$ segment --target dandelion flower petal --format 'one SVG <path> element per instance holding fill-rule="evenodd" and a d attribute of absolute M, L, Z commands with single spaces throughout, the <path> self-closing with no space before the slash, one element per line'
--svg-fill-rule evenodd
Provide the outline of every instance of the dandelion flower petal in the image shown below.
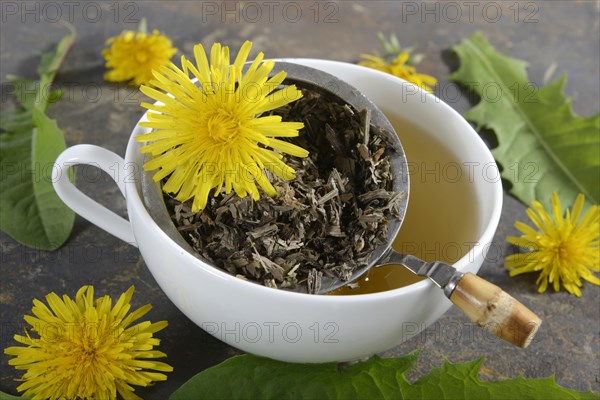
<path fill-rule="evenodd" d="M 133 326 L 129 325 L 148 312 L 151 307 L 146 305 L 127 315 L 131 307 L 130 302 L 134 289 L 130 288 L 113 304 L 112 299 L 107 296 L 94 300 L 94 290 L 92 286 L 83 286 L 76 294 L 74 301 L 67 296 L 60 297 L 53 293 L 45 297 L 49 307 L 34 299 L 33 313 L 40 319 L 25 316 L 25 320 L 30 326 L 29 331 L 37 333 L 38 338 L 31 338 L 26 330 L 26 336 L 15 335 L 14 339 L 25 346 L 6 347 L 5 354 L 14 356 L 8 363 L 25 372 L 21 379 L 23 383 L 17 388 L 24 396 L 36 399 L 91 398 L 115 400 L 118 394 L 125 399 L 139 399 L 131 385 L 148 386 L 154 382 L 167 379 L 165 373 L 174 369 L 166 363 L 154 361 L 154 359 L 164 357 L 164 353 L 152 349 L 160 342 L 152 335 L 167 326 L 166 321 L 151 323 L 147 321 Z"/>
<path fill-rule="evenodd" d="M 582 279 L 596 285 L 600 285 L 600 278 L 594 275 L 592 271 L 600 271 L 600 244 L 598 240 L 600 229 L 600 207 L 594 205 L 582 216 L 585 198 L 580 194 L 575 200 L 572 211 L 567 208 L 563 213 L 558 195 L 554 192 L 551 199 L 551 212 L 546 211 L 539 201 L 534 201 L 531 208 L 526 211 L 534 227 L 518 221 L 514 226 L 524 234 L 520 237 L 508 237 L 507 241 L 529 250 L 529 252 L 513 254 L 506 257 L 505 264 L 511 276 L 523 273 L 541 271 L 536 283 L 539 287 L 537 292 L 544 293 L 550 284 L 555 291 L 560 291 L 561 285 L 570 293 L 578 297 L 582 294 L 580 288 L 583 284 Z"/>
<path fill-rule="evenodd" d="M 170 39 L 163 35 L 159 31 L 155 30 L 150 34 L 130 31 L 123 31 L 119 36 L 111 38 L 105 43 L 111 46 L 102 51 L 108 71 L 103 78 L 108 81 L 117 82 L 127 81 L 137 85 L 148 84 L 153 77 L 153 71 L 158 70 L 162 66 L 169 64 L 171 58 L 178 50 L 172 46 Z"/>
<path fill-rule="evenodd" d="M 383 36 L 380 39 L 387 54 L 383 56 L 367 54 L 360 54 L 362 60 L 357 64 L 384 72 L 398 77 L 414 84 L 427 92 L 432 92 L 432 87 L 438 83 L 435 77 L 418 72 L 414 66 L 420 59 L 419 55 L 412 57 L 408 49 L 402 50 L 399 46 L 397 40 L 393 35 L 388 42 Z"/>
<path fill-rule="evenodd" d="M 153 129 L 151 133 L 139 136 L 136 140 L 147 143 L 140 151 L 154 155 L 143 167 L 148 171 L 157 170 L 153 178 L 157 181 L 167 178 L 162 190 L 173 194 L 178 201 L 192 200 L 192 209 L 195 213 L 206 207 L 212 190 L 214 197 L 224 190 L 225 195 L 233 190 L 240 197 L 250 195 L 257 200 L 260 195 L 259 186 L 266 195 L 275 196 L 276 191 L 263 171 L 273 169 L 271 165 L 260 165 L 257 161 L 274 158 L 265 157 L 265 152 L 277 156 L 276 151 L 298 157 L 307 157 L 307 151 L 286 141 L 278 139 L 298 136 L 302 123 L 283 122 L 280 117 L 262 116 L 263 113 L 288 104 L 300 98 L 303 94 L 292 85 L 276 90 L 286 77 L 285 72 L 279 72 L 269 79 L 268 76 L 275 64 L 271 60 L 264 61 L 261 52 L 243 75 L 242 70 L 253 45 L 248 40 L 242 46 L 235 59 L 234 64 L 230 65 L 229 47 L 214 43 L 208 56 L 201 44 L 194 46 L 195 65 L 183 57 L 181 70 L 173 64 L 161 69 L 161 73 L 156 75 L 156 89 L 142 86 L 142 92 L 155 100 L 162 102 L 164 106 L 142 104 L 148 111 L 148 120 L 142 126 Z M 293 169 L 277 167 L 282 171 L 277 177 L 294 178 Z M 198 85 L 191 84 L 190 75 L 200 80 Z"/>

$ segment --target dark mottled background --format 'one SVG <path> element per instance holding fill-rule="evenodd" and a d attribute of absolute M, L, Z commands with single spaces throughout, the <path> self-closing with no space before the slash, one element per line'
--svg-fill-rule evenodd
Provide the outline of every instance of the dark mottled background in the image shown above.
<path fill-rule="evenodd" d="M 130 132 L 142 113 L 138 103 L 143 96 L 131 87 L 107 84 L 101 79 L 104 71 L 101 53 L 105 39 L 127 29 L 135 29 L 140 18 L 147 17 L 149 28 L 156 28 L 168 34 L 182 53 L 190 54 L 196 41 L 208 46 L 218 40 L 236 48 L 248 38 L 269 57 L 310 57 L 355 62 L 359 55 L 379 47 L 376 32 L 396 33 L 404 45 L 415 45 L 426 57 L 419 69 L 441 78 L 438 95 L 461 113 L 469 107 L 468 97 L 457 93 L 455 85 L 443 79 L 458 63 L 449 48 L 476 30 L 483 30 L 498 50 L 529 62 L 530 79 L 538 86 L 561 73 L 568 73 L 567 94 L 573 97 L 574 110 L 580 115 L 591 115 L 599 111 L 599 3 L 594 1 L 458 1 L 425 3 L 381 1 L 359 2 L 247 2 L 245 9 L 242 2 L 159 1 L 100 2 L 29 2 L 3 0 L 0 31 L 2 91 L 2 109 L 12 103 L 4 77 L 11 73 L 34 78 L 40 52 L 49 50 L 66 32 L 58 20 L 69 20 L 77 29 L 78 38 L 56 77 L 56 84 L 67 90 L 64 99 L 49 112 L 64 130 L 68 145 L 91 142 L 123 155 Z M 166 383 L 135 391 L 148 399 L 163 399 L 194 374 L 240 352 L 197 328 L 170 303 L 147 270 L 137 250 L 78 217 L 70 241 L 57 252 L 42 252 L 28 249 L 1 234 L 1 349 L 13 344 L 12 335 L 23 330 L 22 316 L 30 311 L 32 298 L 41 298 L 49 292 L 74 294 L 81 285 L 93 283 L 99 293 L 119 294 L 133 283 L 136 288 L 133 305 L 152 303 L 151 320 L 169 320 L 170 327 L 160 334 L 162 346 L 175 370 Z M 494 256 L 481 268 L 480 275 L 508 290 L 543 317 L 544 323 L 534 343 L 526 350 L 517 349 L 474 328 L 455 308 L 422 334 L 396 348 L 383 352 L 384 357 L 404 354 L 416 348 L 423 349 L 415 376 L 443 363 L 443 355 L 457 363 L 487 355 L 480 375 L 485 381 L 519 376 L 544 377 L 554 373 L 559 384 L 581 390 L 600 390 L 599 353 L 600 311 L 600 288 L 586 285 L 581 299 L 562 292 L 537 295 L 534 275 L 509 278 L 499 257 Z M 125 215 L 125 202 L 107 176 L 88 167 L 78 170 L 80 187 L 88 194 Z M 495 241 L 504 254 L 515 250 L 505 244 L 505 236 L 516 233 L 513 222 L 525 218 L 525 207 L 508 194 Z M 7 365 L 8 357 L 0 355 L 0 389 L 14 394 L 19 374 Z"/>

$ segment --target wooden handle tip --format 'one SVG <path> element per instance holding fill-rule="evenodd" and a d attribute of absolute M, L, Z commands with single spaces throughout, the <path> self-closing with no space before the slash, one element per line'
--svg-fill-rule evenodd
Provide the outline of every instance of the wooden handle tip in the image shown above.
<path fill-rule="evenodd" d="M 458 307 L 475 323 L 497 336 L 521 348 L 525 348 L 531 343 L 541 324 L 541 319 L 521 303 L 498 287 L 468 272 L 458 283 L 449 299 Z"/>
<path fill-rule="evenodd" d="M 531 343 L 541 324 L 541 319 L 535 314 L 521 303 L 505 292 L 501 291 L 498 297 L 497 302 L 502 305 L 493 308 L 484 324 L 490 324 L 489 330 L 501 338 L 522 348 L 526 348 Z M 497 310 L 503 308 L 503 312 L 497 312 Z"/>

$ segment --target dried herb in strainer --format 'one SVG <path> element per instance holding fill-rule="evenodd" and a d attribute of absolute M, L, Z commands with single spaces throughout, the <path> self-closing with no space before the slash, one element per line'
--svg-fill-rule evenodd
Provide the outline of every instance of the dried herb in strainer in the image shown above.
<path fill-rule="evenodd" d="M 291 181 L 283 181 L 270 176 L 279 196 L 272 198 L 262 196 L 257 202 L 249 197 L 240 198 L 233 193 L 212 198 L 204 210 L 193 214 L 190 204 L 178 202 L 165 194 L 165 201 L 174 222 L 187 242 L 208 261 L 236 276 L 276 288 L 293 288 L 299 285 L 305 285 L 309 293 L 318 293 L 322 276 L 330 276 L 347 281 L 356 269 L 366 265 L 373 250 L 387 241 L 386 221 L 399 217 L 399 203 L 404 193 L 393 193 L 389 159 L 386 153 L 386 143 L 378 129 L 371 125 L 368 110 L 357 112 L 349 106 L 310 89 L 303 89 L 303 98 L 273 112 L 288 121 L 301 121 L 305 124 L 298 137 L 289 141 L 310 151 L 309 157 L 302 159 L 284 155 L 284 162 L 296 170 L 296 178 Z"/>

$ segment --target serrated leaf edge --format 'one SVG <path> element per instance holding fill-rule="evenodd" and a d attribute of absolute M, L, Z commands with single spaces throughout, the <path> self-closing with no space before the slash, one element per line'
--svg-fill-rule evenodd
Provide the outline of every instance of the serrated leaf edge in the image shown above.
<path fill-rule="evenodd" d="M 465 39 L 451 48 L 458 54 L 457 47 L 463 44 L 467 46 L 479 56 L 481 62 L 494 78 L 497 84 L 501 86 L 503 93 L 507 93 L 510 99 L 511 106 L 519 115 L 526 124 L 530 131 L 535 135 L 537 139 L 542 145 L 545 151 L 550 157 L 560 168 L 560 169 L 588 199 L 595 199 L 591 195 L 571 173 L 549 147 L 546 142 L 532 123 L 522 111 L 520 107 L 517 107 L 518 103 L 510 90 L 506 86 L 493 67 L 479 50 L 473 43 L 473 38 L 482 40 L 486 46 L 490 47 L 496 53 L 498 53 L 480 31 L 476 31 L 471 37 Z M 571 99 L 564 93 L 564 89 L 567 79 L 567 74 L 564 74 L 546 86 L 551 85 L 559 81 L 560 89 L 560 93 L 566 98 L 565 102 L 568 107 L 570 117 L 577 118 L 572 109 Z M 451 80 L 458 80 L 457 77 L 462 71 L 465 61 L 461 59 L 461 65 L 458 70 L 446 77 Z M 504 56 L 514 61 L 521 62 L 525 68 L 528 64 L 520 60 Z M 475 91 L 480 94 L 476 89 L 469 88 Z M 486 102 L 483 98 L 479 102 Z"/>

